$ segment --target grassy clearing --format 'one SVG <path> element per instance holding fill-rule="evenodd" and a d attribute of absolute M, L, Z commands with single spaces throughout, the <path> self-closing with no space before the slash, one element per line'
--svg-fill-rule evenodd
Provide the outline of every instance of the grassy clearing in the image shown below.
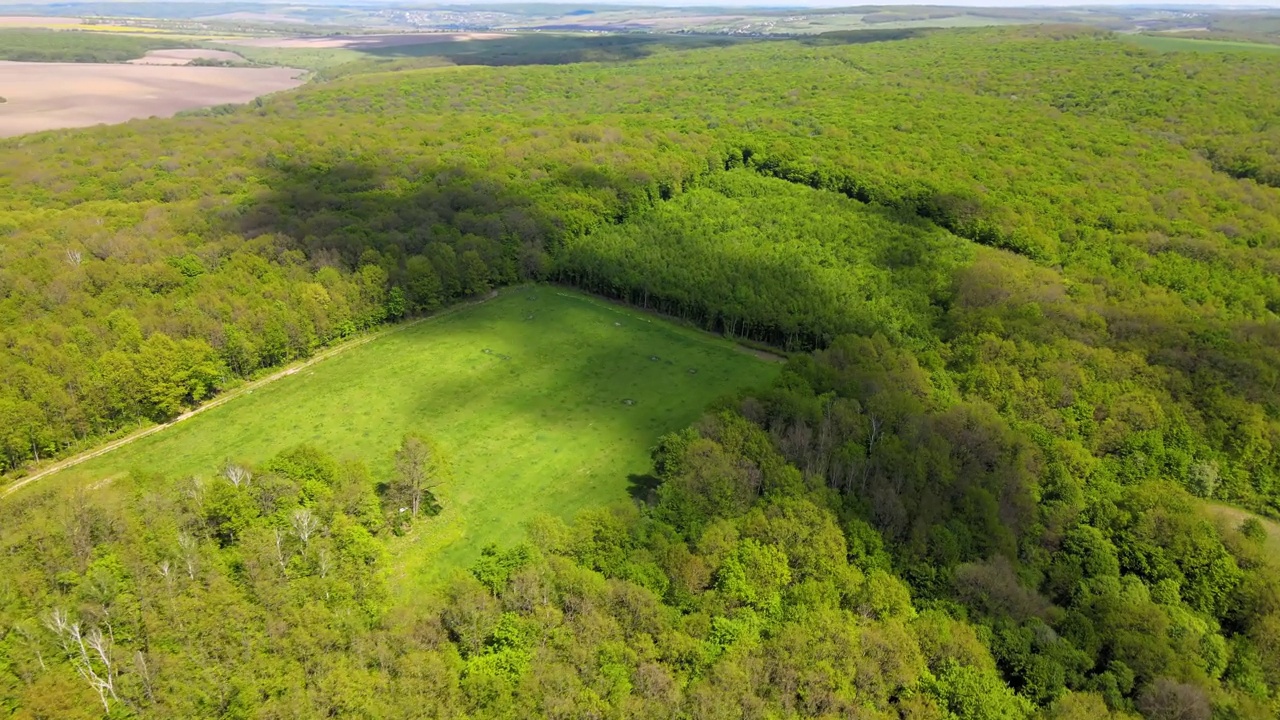
<path fill-rule="evenodd" d="M 75 28 L 81 31 L 116 34 L 133 34 L 154 35 L 167 33 L 168 31 L 162 28 L 146 27 L 127 25 L 91 24 L 84 24 Z"/>
<path fill-rule="evenodd" d="M 692 422 L 718 396 L 741 387 L 767 383 L 779 368 L 714 337 L 553 287 L 533 286 L 510 289 L 494 300 L 418 324 L 312 366 L 166 430 L 47 478 L 44 483 L 73 483 L 91 487 L 135 469 L 171 478 L 212 474 L 226 457 L 255 462 L 297 443 L 314 443 L 340 456 L 364 459 L 379 479 L 390 471 L 392 454 L 403 433 L 413 429 L 434 436 L 453 457 L 457 480 L 442 491 L 445 512 L 395 544 L 395 586 L 407 592 L 438 577 L 441 570 L 470 563 L 487 542 L 512 543 L 522 538 L 524 522 L 539 511 L 568 517 L 584 508 L 626 499 L 631 479 L 649 471 L 648 450 L 659 435 Z"/>
<path fill-rule="evenodd" d="M 1213 518 L 1232 528 L 1238 528 L 1246 519 L 1254 518 L 1260 521 L 1267 532 L 1266 547 L 1273 557 L 1280 559 L 1280 523 L 1233 506 L 1214 502 L 1207 502 L 1203 504 L 1207 513 Z"/>
<path fill-rule="evenodd" d="M 1280 45 L 1234 41 L 1211 40 L 1163 36 L 1139 35 L 1129 35 L 1128 40 L 1145 48 L 1159 52 L 1254 52 L 1280 54 Z"/>
<path fill-rule="evenodd" d="M 264 48 L 214 41 L 206 43 L 209 47 L 237 53 L 254 63 L 290 67 L 315 71 L 337 66 L 363 59 L 367 56 L 359 51 L 341 48 Z"/>

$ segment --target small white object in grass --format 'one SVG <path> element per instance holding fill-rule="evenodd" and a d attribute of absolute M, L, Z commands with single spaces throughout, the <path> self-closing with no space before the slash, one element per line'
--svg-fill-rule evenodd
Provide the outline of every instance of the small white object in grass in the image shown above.
<path fill-rule="evenodd" d="M 617 327 L 620 327 L 621 325 L 621 323 L 620 322 L 616 322 L 613 324 Z"/>
<path fill-rule="evenodd" d="M 402 507 L 398 509 L 400 513 L 403 513 L 407 511 L 407 507 Z"/>

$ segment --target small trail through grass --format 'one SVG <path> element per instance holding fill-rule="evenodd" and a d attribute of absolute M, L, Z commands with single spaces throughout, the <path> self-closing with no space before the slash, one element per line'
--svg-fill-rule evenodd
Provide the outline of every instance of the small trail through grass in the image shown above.
<path fill-rule="evenodd" d="M 443 513 L 419 522 L 408 535 L 391 540 L 388 570 L 395 593 L 408 597 L 473 562 L 487 543 L 509 546 L 524 539 L 527 521 L 543 512 L 567 519 L 584 509 L 628 501 L 651 469 L 650 450 L 662 434 L 692 424 L 715 399 L 742 389 L 766 386 L 782 368 L 740 350 L 735 342 L 556 286 L 530 285 L 506 288 L 495 298 L 371 335 L 235 391 L 182 419 L 47 468 L 40 486 L 56 493 L 86 488 L 104 494 L 148 492 L 192 476 L 211 478 L 226 460 L 255 465 L 302 442 L 320 447 L 340 459 L 363 461 L 375 482 L 391 477 L 394 451 L 407 431 L 431 436 L 452 460 L 453 480 L 439 489 Z"/>
<path fill-rule="evenodd" d="M 250 382 L 223 393 L 211 400 L 164 423 L 149 426 L 97 447 L 62 460 L 20 479 L 6 487 L 0 494 L 0 498 L 6 497 L 44 478 L 106 454 L 178 424 L 283 378 L 294 374 L 310 366 L 341 353 L 360 346 L 385 335 L 407 329 L 427 320 L 443 316 L 479 302 L 483 302 L 497 297 L 498 293 L 494 291 L 481 299 L 453 306 L 437 314 L 386 327 L 367 333 L 324 350 L 303 361 L 297 362 L 267 376 Z"/>

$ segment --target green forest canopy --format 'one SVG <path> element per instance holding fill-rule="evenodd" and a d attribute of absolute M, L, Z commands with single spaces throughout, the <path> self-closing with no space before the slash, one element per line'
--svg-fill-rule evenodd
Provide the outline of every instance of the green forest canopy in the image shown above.
<path fill-rule="evenodd" d="M 154 50 L 192 47 L 191 42 L 169 38 L 153 38 L 132 34 L 81 31 L 21 29 L 0 29 L 0 61 L 44 62 L 119 63 L 142 57 L 149 51 Z"/>
<path fill-rule="evenodd" d="M 232 383 L 375 325 L 522 279 L 553 279 L 797 353 L 778 384 L 718 405 L 702 424 L 665 438 L 653 455 L 658 489 L 643 507 L 587 513 L 572 526 L 535 522 L 529 546 L 490 549 L 468 575 L 413 609 L 390 603 L 378 572 L 383 544 L 396 527 L 369 471 L 304 446 L 252 469 L 257 485 L 218 480 L 195 494 L 177 477 L 159 494 L 24 498 L 5 507 L 7 645 L 15 657 L 3 677 L 10 708 L 34 717 L 100 700 L 115 712 L 154 716 L 396 714 L 692 716 L 865 714 L 870 717 L 1275 717 L 1280 668 L 1280 583 L 1261 523 L 1219 528 L 1199 514 L 1196 496 L 1280 514 L 1280 216 L 1279 59 L 1266 54 L 1154 54 L 1102 33 L 1065 28 L 942 31 L 894 42 L 767 42 L 598 63 L 358 74 L 267 99 L 226 115 L 19 138 L 0 145 L 0 373 L 0 454 L 7 469 L 83 447 L 144 420 L 162 421 Z M 106 660 L 78 660 L 61 607 L 101 633 L 120 628 Z M 214 629 L 197 623 L 222 613 L 243 619 Z M 150 532 L 131 532 L 144 517 L 165 519 Z M 257 660 L 231 661 L 232 646 Z"/>

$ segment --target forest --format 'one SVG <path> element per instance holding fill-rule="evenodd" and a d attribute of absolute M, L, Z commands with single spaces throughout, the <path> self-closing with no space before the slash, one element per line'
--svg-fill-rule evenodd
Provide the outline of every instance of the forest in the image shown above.
<path fill-rule="evenodd" d="M 52 486 L 0 501 L 0 705 L 18 717 L 459 717 L 1274 718 L 1280 710 L 1280 558 L 1274 550 L 1280 506 L 1280 163 L 1280 57 L 1264 54 L 1155 53 L 1094 29 L 1038 27 L 925 32 L 901 39 L 837 36 L 700 48 L 653 46 L 631 58 L 421 69 L 362 64 L 298 90 L 204 116 L 22 137 L 0 143 L 0 418 L 0 466 L 10 477 L 148 423 L 162 423 L 217 393 L 363 331 L 517 282 L 559 282 L 791 355 L 778 382 L 723 398 L 698 422 L 655 443 L 650 491 L 633 504 L 529 522 L 526 541 L 493 547 L 434 592 L 405 603 L 386 574 L 386 548 L 416 523 L 399 517 L 412 462 L 375 477 L 373 460 L 297 444 L 258 466 L 208 468 L 211 479 L 129 477 L 102 494 Z M 1262 516 L 1223 525 L 1205 511 L 1222 502 Z M 386 437 L 386 455 L 406 453 L 412 438 Z"/>
<path fill-rule="evenodd" d="M 40 62 L 118 63 L 142 57 L 150 50 L 168 49 L 191 46 L 189 42 L 170 38 L 148 38 L 144 36 L 106 33 L 25 29 L 0 29 L 0 60 L 7 61 Z"/>

